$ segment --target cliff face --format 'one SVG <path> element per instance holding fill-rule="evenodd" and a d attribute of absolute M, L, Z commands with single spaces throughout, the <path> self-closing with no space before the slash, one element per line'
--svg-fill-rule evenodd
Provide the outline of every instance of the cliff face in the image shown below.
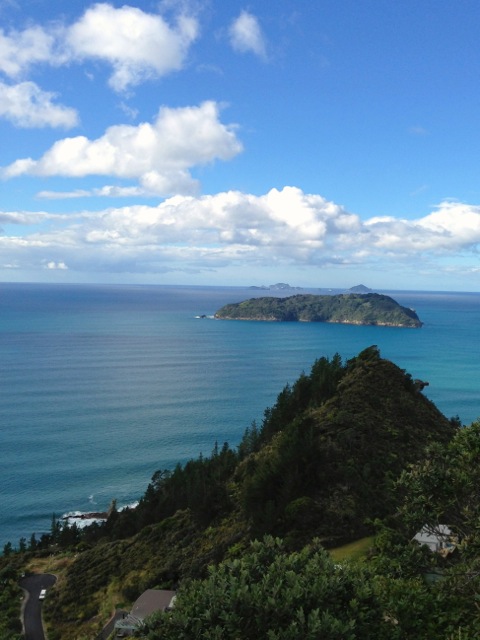
<path fill-rule="evenodd" d="M 388 296 L 373 293 L 365 294 L 350 293 L 338 295 L 297 295 L 284 298 L 270 297 L 253 298 L 242 302 L 227 305 L 218 310 L 215 315 L 216 319 L 271 321 L 290 321 L 323 322 L 417 328 L 423 325 L 414 310 L 402 306 Z"/>

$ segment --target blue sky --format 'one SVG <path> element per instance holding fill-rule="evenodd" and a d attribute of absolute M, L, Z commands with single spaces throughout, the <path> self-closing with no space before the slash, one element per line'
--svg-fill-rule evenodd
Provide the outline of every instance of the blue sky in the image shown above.
<path fill-rule="evenodd" d="M 287 0 L 238 2 L 234 0 L 180 0 L 95 3 L 52 0 L 0 0 L 0 281 L 16 281 L 255 285 L 283 282 L 306 287 L 348 287 L 361 283 L 380 289 L 480 290 L 480 125 L 480 4 L 475 0 Z"/>

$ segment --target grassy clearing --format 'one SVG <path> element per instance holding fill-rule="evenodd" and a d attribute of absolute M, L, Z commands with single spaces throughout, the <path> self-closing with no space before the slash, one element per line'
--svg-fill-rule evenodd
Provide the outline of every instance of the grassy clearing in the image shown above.
<path fill-rule="evenodd" d="M 339 562 L 348 559 L 359 559 L 364 557 L 373 544 L 373 537 L 365 537 L 349 544 L 329 550 L 330 555 L 334 561 Z"/>
<path fill-rule="evenodd" d="M 32 557 L 25 566 L 26 571 L 34 573 L 49 573 L 57 575 L 57 577 L 63 575 L 68 567 L 74 562 L 75 556 L 69 553 L 65 553 L 65 554 L 51 555 L 47 557 Z"/>

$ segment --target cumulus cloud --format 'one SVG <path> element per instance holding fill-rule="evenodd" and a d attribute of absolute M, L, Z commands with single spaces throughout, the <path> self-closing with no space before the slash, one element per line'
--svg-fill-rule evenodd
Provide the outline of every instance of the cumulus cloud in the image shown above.
<path fill-rule="evenodd" d="M 453 249 L 465 246 L 474 246 L 480 242 L 480 206 L 476 206 L 455 202 L 445 201 L 435 211 L 418 222 L 428 232 L 433 232 L 438 234 L 449 242 Z"/>
<path fill-rule="evenodd" d="M 0 115 L 20 127 L 28 128 L 39 127 L 55 127 L 70 128 L 78 124 L 78 115 L 76 110 L 54 103 L 55 94 L 43 91 L 33 82 L 24 82 L 14 85 L 8 85 L 0 81 Z"/>
<path fill-rule="evenodd" d="M 480 207 L 456 202 L 446 202 L 440 204 L 434 212 L 422 218 L 413 221 L 388 217 L 375 217 L 365 222 L 365 227 L 372 236 L 374 248 L 395 252 L 401 252 L 411 255 L 417 253 L 449 253 L 466 250 L 474 250 L 480 242 Z"/>
<path fill-rule="evenodd" d="M 159 77 L 182 68 L 189 48 L 198 35 L 198 24 L 195 18 L 181 14 L 172 28 L 160 15 L 148 14 L 135 7 L 125 6 L 118 9 L 109 4 L 99 3 L 88 9 L 80 19 L 67 30 L 66 41 L 74 58 L 96 58 L 110 64 L 114 68 L 109 83 L 116 91 L 122 91 L 147 79 Z"/>
<path fill-rule="evenodd" d="M 169 24 L 161 15 L 147 13 L 136 7 L 128 6 L 117 8 L 107 3 L 98 3 L 87 9 L 78 21 L 68 26 L 56 24 L 44 26 L 36 25 L 21 31 L 16 30 L 6 31 L 0 28 L 0 71 L 11 78 L 18 78 L 27 72 L 33 65 L 44 64 L 56 66 L 71 62 L 92 59 L 104 62 L 114 69 L 108 83 L 116 91 L 122 91 L 148 79 L 161 77 L 182 68 L 185 64 L 189 49 L 198 36 L 199 26 L 196 18 L 183 13 L 176 17 L 174 24 Z"/>
<path fill-rule="evenodd" d="M 103 136 L 93 141 L 81 136 L 59 140 L 38 160 L 27 158 L 19 159 L 1 171 L 2 178 L 10 178 L 22 175 L 83 177 L 90 175 L 107 175 L 119 178 L 138 180 L 144 194 L 165 195 L 175 193 L 193 193 L 198 185 L 188 171 L 192 167 L 209 163 L 217 159 L 228 160 L 240 152 L 242 147 L 235 134 L 235 126 L 220 123 L 218 105 L 210 101 L 197 106 L 174 109 L 165 107 L 161 108 L 153 124 L 145 122 L 138 125 L 120 125 L 109 127 Z"/>
<path fill-rule="evenodd" d="M 279 266 L 317 267 L 327 265 L 375 265 L 380 261 L 397 263 L 438 265 L 438 269 L 454 269 L 457 257 L 462 256 L 464 270 L 472 271 L 477 265 L 477 252 L 480 241 L 480 207 L 459 203 L 441 203 L 434 212 L 416 220 L 385 217 L 363 221 L 356 215 L 316 194 L 306 194 L 296 187 L 286 187 L 281 190 L 274 189 L 260 196 L 233 191 L 198 197 L 176 195 L 154 207 L 140 205 L 106 209 L 101 212 L 51 216 L 42 224 L 42 214 L 0 214 L 1 224 L 36 223 L 35 231 L 20 238 L 11 233 L 0 238 L 0 253 L 5 264 L 48 265 L 68 265 L 69 270 L 151 273 L 177 270 L 184 272 L 218 270 L 236 265 L 257 268 Z"/>
<path fill-rule="evenodd" d="M 21 31 L 13 30 L 7 33 L 0 28 L 0 71 L 12 78 L 18 77 L 34 64 L 43 63 L 58 65 L 65 61 L 63 56 L 58 50 L 57 44 L 61 33 L 56 28 L 49 31 L 39 26 L 34 26 Z"/>
<path fill-rule="evenodd" d="M 238 52 L 244 53 L 251 52 L 262 58 L 266 58 L 266 41 L 257 18 L 247 11 L 243 11 L 232 23 L 229 30 L 230 42 L 233 49 Z"/>

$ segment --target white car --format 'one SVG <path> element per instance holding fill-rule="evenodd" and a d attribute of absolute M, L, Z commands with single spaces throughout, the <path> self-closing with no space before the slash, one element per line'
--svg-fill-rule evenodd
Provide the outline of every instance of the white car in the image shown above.
<path fill-rule="evenodd" d="M 46 596 L 46 589 L 43 589 L 40 591 L 39 600 L 44 600 Z"/>

